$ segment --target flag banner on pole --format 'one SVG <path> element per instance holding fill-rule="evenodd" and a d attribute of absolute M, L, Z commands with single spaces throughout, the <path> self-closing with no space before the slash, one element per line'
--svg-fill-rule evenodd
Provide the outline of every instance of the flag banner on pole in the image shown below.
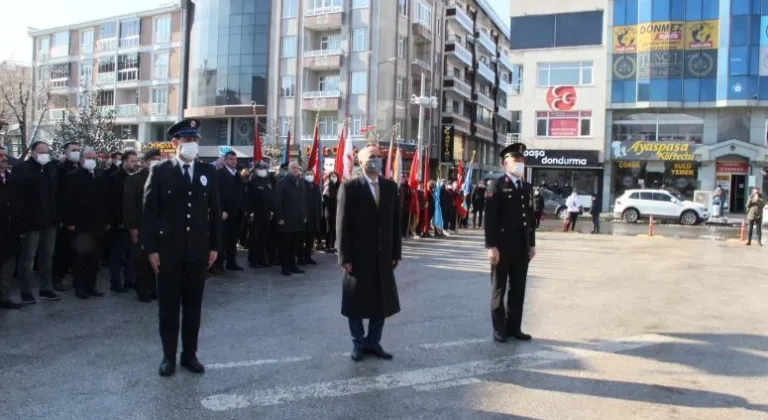
<path fill-rule="evenodd" d="M 441 186 L 439 178 L 433 195 L 434 204 L 433 215 L 433 223 L 436 228 L 442 230 L 443 228 L 443 221 L 440 198 Z"/>
<path fill-rule="evenodd" d="M 307 165 L 307 170 L 312 169 L 313 171 L 318 162 L 319 158 L 320 143 L 319 126 L 319 121 L 317 117 L 316 119 L 314 129 L 313 142 Z"/>
<path fill-rule="evenodd" d="M 354 174 L 354 152 L 351 139 L 349 135 L 349 125 L 345 126 L 346 131 L 346 135 L 345 147 L 343 153 L 344 158 L 343 173 L 339 174 L 344 180 L 351 179 Z"/>
<path fill-rule="evenodd" d="M 290 129 L 287 134 L 287 138 L 285 147 L 281 161 L 281 165 L 285 164 L 286 165 L 289 163 L 290 157 L 291 138 L 291 134 Z"/>
<path fill-rule="evenodd" d="M 334 170 L 339 176 L 343 178 L 344 174 L 344 164 L 346 145 L 347 140 L 346 137 L 346 128 L 347 124 L 345 119 L 345 121 L 340 134 L 338 144 L 336 150 L 336 155 L 334 165 Z"/>
<path fill-rule="evenodd" d="M 259 162 L 263 161 L 263 155 L 261 137 L 260 138 L 258 117 L 254 117 L 254 126 L 253 149 L 253 154 L 254 162 Z"/>

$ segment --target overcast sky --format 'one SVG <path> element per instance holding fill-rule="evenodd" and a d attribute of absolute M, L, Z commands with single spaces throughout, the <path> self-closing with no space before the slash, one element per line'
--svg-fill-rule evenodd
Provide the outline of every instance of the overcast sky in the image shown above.
<path fill-rule="evenodd" d="M 129 13 L 139 10 L 149 9 L 167 2 L 160 0 L 132 0 L 125 2 L 114 2 L 102 0 L 76 0 L 72 1 L 50 0 L 10 0 L 3 1 L 5 9 L 3 14 L 5 18 L 0 27 L 0 61 L 11 60 L 30 63 L 32 55 L 32 43 L 27 34 L 29 27 L 41 29 L 49 28 Z M 509 0 L 488 0 L 505 23 L 509 23 Z"/>

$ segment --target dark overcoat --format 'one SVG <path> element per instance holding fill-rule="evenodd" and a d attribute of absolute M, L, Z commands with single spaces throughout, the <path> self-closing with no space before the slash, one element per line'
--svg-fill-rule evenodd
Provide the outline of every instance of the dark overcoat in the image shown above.
<path fill-rule="evenodd" d="M 304 179 L 286 175 L 277 182 L 274 195 L 274 217 L 276 221 L 283 221 L 283 225 L 277 224 L 277 231 L 284 233 L 298 233 L 304 231 L 307 218 L 307 214 L 305 192 L 306 187 Z"/>
<path fill-rule="evenodd" d="M 17 198 L 13 196 L 14 190 L 11 184 L 13 181 L 8 170 L 4 172 L 5 182 L 0 181 L 0 265 L 10 258 L 18 256 L 20 249 L 20 232 Z"/>
<path fill-rule="evenodd" d="M 129 231 L 135 229 L 139 230 L 141 226 L 141 219 L 143 204 L 144 186 L 149 175 L 149 168 L 142 168 L 137 172 L 128 176 L 123 193 L 123 218 L 124 228 Z M 137 244 L 131 243 L 131 253 L 135 260 L 146 260 L 147 254 L 141 249 L 140 240 Z"/>
<path fill-rule="evenodd" d="M 305 180 L 306 220 L 305 231 L 309 233 L 317 233 L 321 232 L 322 206 L 322 197 L 320 187 L 313 183 Z"/>
<path fill-rule="evenodd" d="M 339 264 L 351 264 L 352 268 L 351 274 L 343 274 L 342 315 L 349 317 L 370 318 L 385 318 L 400 312 L 400 307 L 394 272 L 393 261 L 401 261 L 402 238 L 399 227 L 400 211 L 397 185 L 392 181 L 379 178 L 380 201 L 378 207 L 365 177 L 361 176 L 344 183 L 339 190 L 337 201 L 337 241 Z"/>

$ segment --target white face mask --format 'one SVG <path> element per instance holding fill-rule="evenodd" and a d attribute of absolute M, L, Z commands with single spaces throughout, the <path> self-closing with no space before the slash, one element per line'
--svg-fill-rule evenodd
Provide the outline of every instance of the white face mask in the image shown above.
<path fill-rule="evenodd" d="M 120 160 L 115 160 L 114 163 L 115 166 L 120 166 L 122 163 L 122 161 Z"/>
<path fill-rule="evenodd" d="M 85 159 L 83 163 L 83 168 L 85 168 L 87 170 L 92 171 L 96 166 L 96 160 L 92 159 Z"/>
<path fill-rule="evenodd" d="M 256 171 L 257 175 L 257 176 L 262 177 L 266 177 L 267 175 L 267 170 L 261 169 Z"/>
<path fill-rule="evenodd" d="M 37 162 L 41 165 L 45 165 L 50 162 L 50 154 L 37 154 L 35 158 Z"/>
<path fill-rule="evenodd" d="M 306 175 L 305 178 L 305 180 L 309 182 L 313 182 L 314 180 L 314 176 L 312 175 Z"/>
<path fill-rule="evenodd" d="M 78 162 L 80 159 L 80 152 L 78 151 L 75 151 L 68 153 L 67 157 L 68 159 L 69 160 L 73 162 Z"/>
<path fill-rule="evenodd" d="M 334 176 L 335 177 L 330 177 L 330 180 L 333 182 L 337 182 L 338 178 Z"/>
<path fill-rule="evenodd" d="M 182 143 L 181 147 L 181 151 L 180 153 L 182 157 L 189 160 L 194 159 L 197 157 L 199 151 L 198 142 L 189 142 L 187 143 Z"/>
<path fill-rule="evenodd" d="M 512 174 L 513 175 L 520 178 L 524 175 L 525 169 L 525 164 L 521 162 L 516 162 L 513 167 Z"/>
<path fill-rule="evenodd" d="M 152 160 L 150 161 L 149 162 L 149 167 L 152 168 L 161 163 L 162 163 L 162 160 Z"/>

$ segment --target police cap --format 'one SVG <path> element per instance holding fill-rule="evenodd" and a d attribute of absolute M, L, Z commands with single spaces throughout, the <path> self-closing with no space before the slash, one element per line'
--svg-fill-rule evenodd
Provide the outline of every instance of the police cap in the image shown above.
<path fill-rule="evenodd" d="M 174 138 L 187 137 L 200 138 L 200 133 L 199 129 L 200 125 L 200 121 L 196 119 L 183 119 L 172 126 L 167 130 L 167 134 Z"/>
<path fill-rule="evenodd" d="M 516 142 L 518 143 L 512 143 L 506 146 L 501 150 L 500 155 L 501 158 L 504 159 L 507 157 L 524 157 L 524 153 L 527 149 L 524 143 Z"/>

